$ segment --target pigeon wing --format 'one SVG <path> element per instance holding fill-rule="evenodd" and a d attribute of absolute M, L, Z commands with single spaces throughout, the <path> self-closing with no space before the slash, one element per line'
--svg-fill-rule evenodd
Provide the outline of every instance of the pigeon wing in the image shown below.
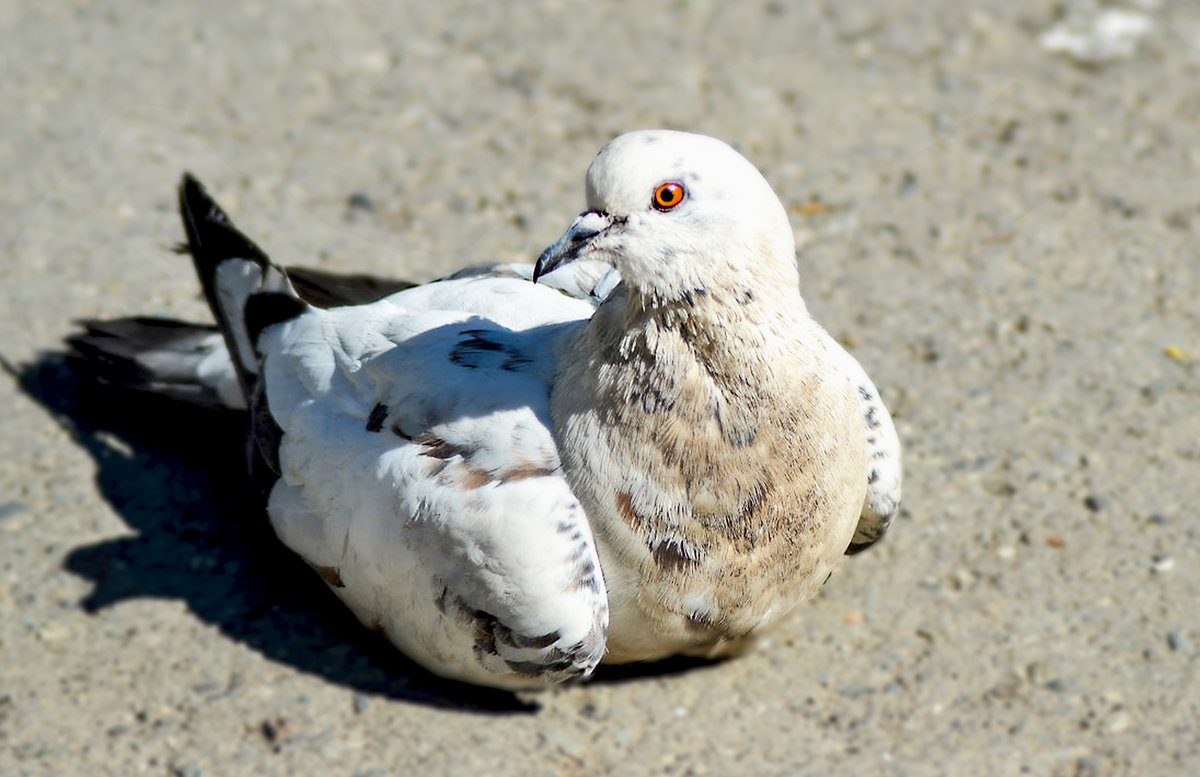
<path fill-rule="evenodd" d="M 867 491 L 861 516 L 847 553 L 854 554 L 866 549 L 882 538 L 898 511 L 902 492 L 902 478 L 900 442 L 889 411 L 884 404 L 876 387 L 857 360 L 847 352 L 839 347 L 842 358 L 842 370 L 855 389 L 863 419 L 867 446 Z"/>
<path fill-rule="evenodd" d="M 382 631 L 414 659 L 443 676 L 501 687 L 538 686 L 589 675 L 604 653 L 608 611 L 604 584 L 587 516 L 564 479 L 549 423 L 549 386 L 559 352 L 593 307 L 556 291 L 513 278 L 475 277 L 436 283 L 404 291 L 370 305 L 313 311 L 267 330 L 261 337 L 268 405 L 282 432 L 279 453 L 281 477 L 270 495 L 269 510 L 278 535 L 313 566 L 365 624 Z"/>

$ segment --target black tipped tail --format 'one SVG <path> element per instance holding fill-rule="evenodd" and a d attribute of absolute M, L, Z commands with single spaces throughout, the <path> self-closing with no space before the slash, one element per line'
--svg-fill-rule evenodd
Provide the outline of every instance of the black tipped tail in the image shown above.
<path fill-rule="evenodd" d="M 269 325 L 295 317 L 306 309 L 291 285 L 285 271 L 271 262 L 265 252 L 239 230 L 196 178 L 185 172 L 179 188 L 180 212 L 187 238 L 186 247 L 191 255 L 205 295 L 227 344 L 246 398 L 252 397 L 259 370 L 259 357 L 256 347 L 257 336 Z"/>
<path fill-rule="evenodd" d="M 72 350 L 67 361 L 78 372 L 99 383 L 137 392 L 165 396 L 191 404 L 211 408 L 244 406 L 233 371 L 225 352 L 225 345 L 216 327 L 192 324 L 166 319 L 138 317 L 104 321 L 82 321 L 85 332 L 66 339 Z"/>
<path fill-rule="evenodd" d="M 187 238 L 186 247 L 193 258 L 208 302 L 215 307 L 216 288 L 213 282 L 220 262 L 230 259 L 250 260 L 261 267 L 269 267 L 271 263 L 267 255 L 252 241 L 235 227 L 232 221 L 209 194 L 203 185 L 189 173 L 184 173 L 179 189 L 179 207 Z"/>

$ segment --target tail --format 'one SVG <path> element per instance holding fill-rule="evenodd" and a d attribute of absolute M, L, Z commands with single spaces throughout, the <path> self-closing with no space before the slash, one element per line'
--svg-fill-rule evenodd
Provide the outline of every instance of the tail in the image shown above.
<path fill-rule="evenodd" d="M 245 409 L 253 403 L 260 366 L 255 341 L 265 327 L 301 313 L 307 305 L 327 307 L 368 303 L 415 284 L 365 275 L 344 275 L 297 267 L 283 269 L 272 263 L 263 251 L 235 227 L 230 219 L 195 178 L 185 173 L 179 189 L 180 212 L 188 241 L 179 249 L 191 254 L 205 295 L 219 326 L 203 325 L 150 317 L 81 321 L 86 332 L 66 339 L 73 352 L 68 357 L 73 367 L 96 382 L 138 392 L 159 395 L 205 407 Z"/>
<path fill-rule="evenodd" d="M 179 207 L 187 239 L 186 247 L 192 258 L 205 295 L 231 356 L 245 400 L 250 401 L 255 394 L 260 367 L 260 358 L 255 345 L 259 335 L 267 326 L 295 317 L 307 308 L 292 286 L 285 271 L 271 262 L 263 251 L 235 227 L 232 221 L 194 177 L 185 172 L 179 190 Z"/>
<path fill-rule="evenodd" d="M 246 408 L 245 398 L 222 337 L 216 327 L 148 317 L 137 317 L 105 321 L 89 320 L 80 322 L 85 329 L 85 333 L 68 338 L 66 343 L 73 349 L 67 359 L 72 368 L 98 383 L 143 393 L 163 396 L 203 407 Z"/>
<path fill-rule="evenodd" d="M 181 249 L 190 253 L 206 298 L 217 322 L 217 327 L 149 317 L 81 321 L 86 332 L 66 339 L 72 351 L 67 358 L 75 369 L 99 383 L 145 393 L 161 395 L 206 407 L 253 408 L 259 389 L 260 357 L 254 344 L 264 328 L 302 313 L 307 305 L 296 295 L 285 271 L 272 263 L 264 252 L 240 231 L 195 178 L 185 173 L 179 189 L 179 206 L 187 241 Z"/>

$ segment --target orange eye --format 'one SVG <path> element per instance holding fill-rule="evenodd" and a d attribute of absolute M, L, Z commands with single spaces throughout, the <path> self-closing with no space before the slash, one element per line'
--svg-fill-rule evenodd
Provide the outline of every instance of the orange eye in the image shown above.
<path fill-rule="evenodd" d="M 685 189 L 681 184 L 674 182 L 667 182 L 659 185 L 655 188 L 652 197 L 652 206 L 658 210 L 663 211 L 669 210 L 680 204 L 683 200 L 685 196 Z"/>

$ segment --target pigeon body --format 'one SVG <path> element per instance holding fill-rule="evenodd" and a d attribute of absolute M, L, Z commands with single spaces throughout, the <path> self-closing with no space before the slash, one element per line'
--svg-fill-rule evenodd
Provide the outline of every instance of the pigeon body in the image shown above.
<path fill-rule="evenodd" d="M 842 555 L 876 542 L 896 512 L 900 494 L 899 445 L 889 416 L 861 366 L 809 317 L 802 299 L 791 231 L 782 205 L 753 165 L 719 140 L 679 132 L 643 131 L 620 136 L 602 149 L 587 171 L 587 209 L 534 265 L 485 265 L 364 303 L 318 309 L 301 298 L 353 302 L 355 284 L 283 271 L 234 227 L 196 181 L 185 177 L 180 200 L 190 249 L 222 334 L 164 324 L 95 322 L 73 342 L 78 353 L 109 368 L 110 380 L 199 401 L 245 404 L 253 420 L 249 460 L 278 536 L 313 567 L 357 616 L 427 668 L 452 679 L 505 688 L 538 687 L 588 676 L 598 663 L 652 660 L 678 653 L 719 656 L 738 653 L 818 589 Z M 154 370 L 169 363 L 169 381 Z"/>

